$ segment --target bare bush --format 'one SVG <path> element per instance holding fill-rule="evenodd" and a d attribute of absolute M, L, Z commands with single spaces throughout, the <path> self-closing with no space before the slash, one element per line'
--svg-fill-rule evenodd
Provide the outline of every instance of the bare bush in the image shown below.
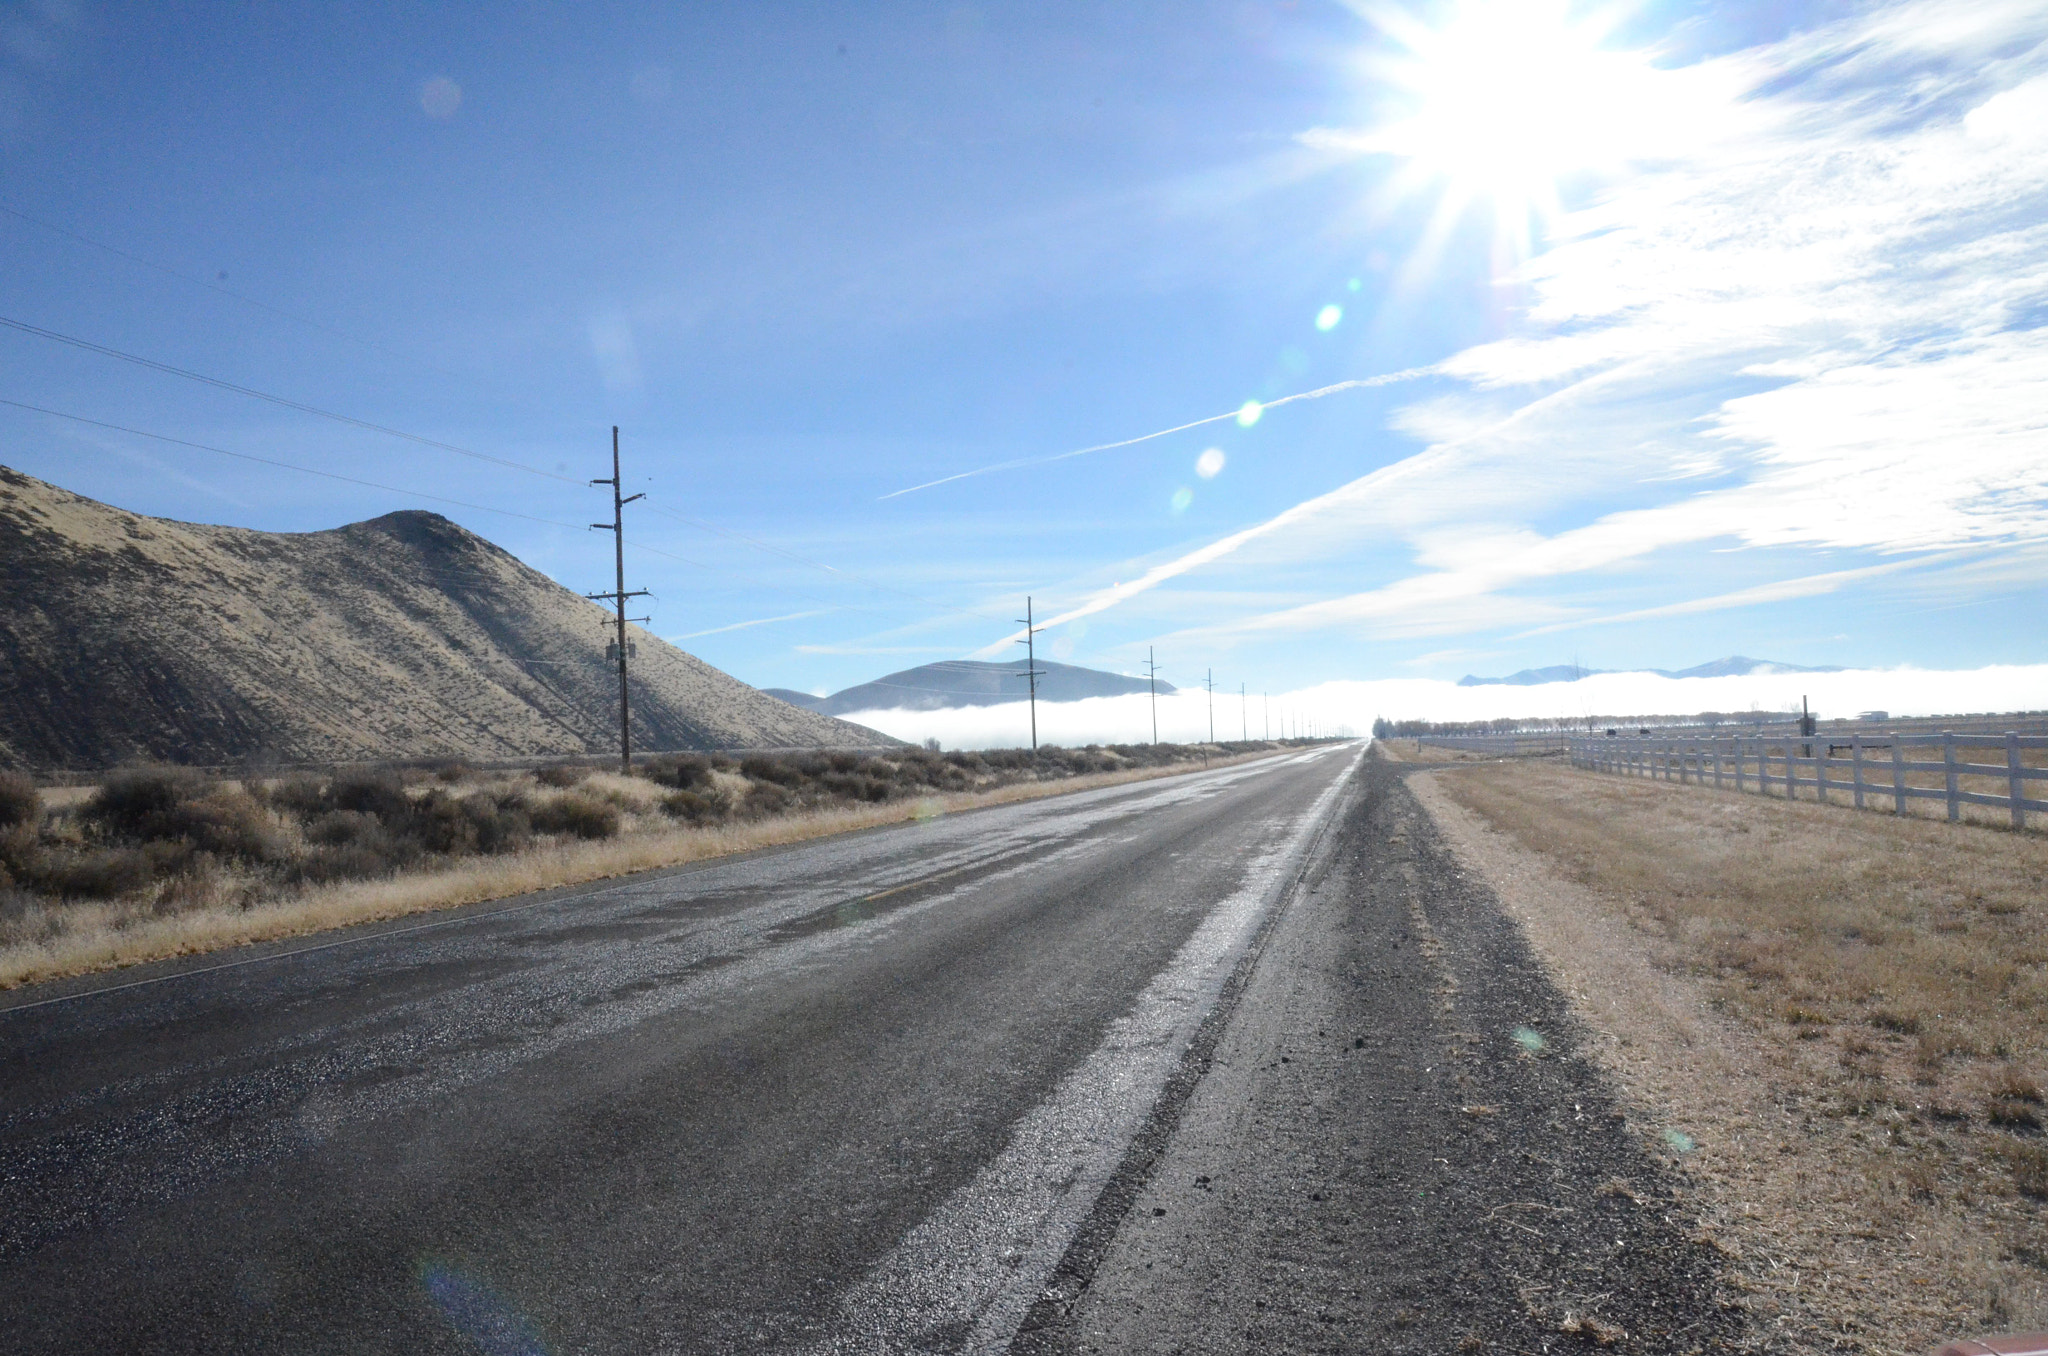
<path fill-rule="evenodd" d="M 42 810 L 41 797 L 32 779 L 18 772 L 0 771 L 0 829 L 36 825 L 40 822 Z"/>
<path fill-rule="evenodd" d="M 535 807 L 528 818 L 535 832 L 569 834 L 581 839 L 592 840 L 616 837 L 620 828 L 620 813 L 616 806 L 584 794 L 573 793 L 563 795 Z"/>

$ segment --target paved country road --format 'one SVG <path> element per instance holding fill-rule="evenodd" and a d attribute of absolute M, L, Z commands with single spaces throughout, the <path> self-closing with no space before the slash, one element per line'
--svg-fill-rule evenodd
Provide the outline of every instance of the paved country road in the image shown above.
<path fill-rule="evenodd" d="M 266 956 L 232 957 L 57 997 L 25 990 L 0 1011 L 0 1347 L 23 1352 L 622 1352 L 999 1350 L 1011 1340 L 1086 1227 L 1133 1186 L 1129 1166 L 1200 1032 L 1250 966 L 1240 963 L 1321 851 L 1319 832 L 1356 788 L 1360 747 L 1343 745 L 1188 776 L 1076 794 L 685 868 Z"/>

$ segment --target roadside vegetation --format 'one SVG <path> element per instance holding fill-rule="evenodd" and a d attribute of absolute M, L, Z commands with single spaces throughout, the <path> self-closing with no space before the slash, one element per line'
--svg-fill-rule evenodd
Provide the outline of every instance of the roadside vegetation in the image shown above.
<path fill-rule="evenodd" d="M 1718 1211 L 1722 1240 L 1759 1311 L 1810 1337 L 1794 1347 L 1884 1351 L 1921 1349 L 1971 1330 L 2048 1325 L 2048 836 L 1594 774 L 1528 760 L 1456 767 L 1424 781 L 1543 864 L 1537 872 L 1496 861 L 1491 875 L 1549 957 L 1626 1084 L 1656 1107 Z"/>
<path fill-rule="evenodd" d="M 943 753 L 932 750 L 662 756 L 638 765 L 628 777 L 584 761 L 510 772 L 441 767 L 351 767 L 264 778 L 224 779 L 170 766 L 120 768 L 89 789 L 42 790 L 20 773 L 0 772 L 0 986 L 492 898 L 986 804 L 1164 774 L 1278 750 L 1282 743 L 1132 746 Z"/>

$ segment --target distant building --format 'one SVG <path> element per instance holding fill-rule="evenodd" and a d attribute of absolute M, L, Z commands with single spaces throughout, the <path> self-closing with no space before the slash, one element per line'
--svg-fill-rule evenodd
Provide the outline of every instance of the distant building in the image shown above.
<path fill-rule="evenodd" d="M 1859 721 L 1870 722 L 1882 722 L 1890 719 L 1889 712 L 1881 709 L 1861 712 L 1858 716 Z"/>

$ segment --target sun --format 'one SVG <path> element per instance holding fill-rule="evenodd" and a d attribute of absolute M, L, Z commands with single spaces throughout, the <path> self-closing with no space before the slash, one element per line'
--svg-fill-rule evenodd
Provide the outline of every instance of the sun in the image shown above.
<path fill-rule="evenodd" d="M 1435 25 L 1392 7 L 1368 11 L 1377 26 L 1401 47 L 1397 56 L 1372 60 L 1367 77 L 1393 106 L 1393 117 L 1347 140 L 1352 148 L 1397 156 L 1407 162 L 1396 188 L 1405 194 L 1436 184 L 1443 192 L 1443 212 L 1456 215 L 1477 202 L 1488 202 L 1503 233 L 1519 238 L 1525 255 L 1531 233 L 1560 210 L 1559 184 L 1574 174 L 1616 167 L 1651 146 L 1666 115 L 1657 71 L 1645 54 L 1604 47 L 1623 11 L 1611 9 L 1579 18 L 1560 0 L 1464 0 Z"/>

